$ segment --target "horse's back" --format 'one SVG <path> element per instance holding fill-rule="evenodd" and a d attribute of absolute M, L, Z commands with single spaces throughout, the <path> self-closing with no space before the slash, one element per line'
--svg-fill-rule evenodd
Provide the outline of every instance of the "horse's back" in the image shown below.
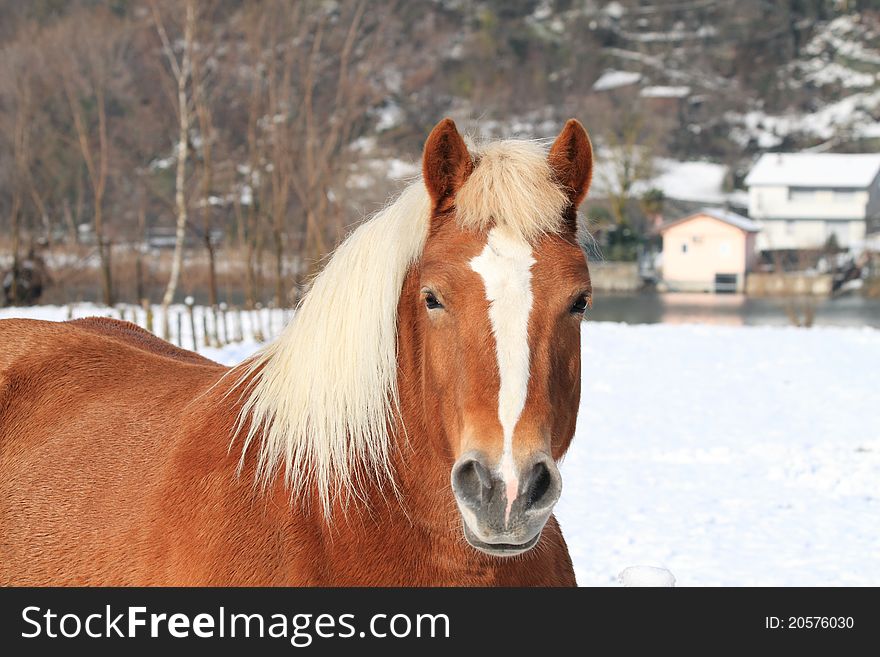
<path fill-rule="evenodd" d="M 80 328 L 98 335 L 121 341 L 141 350 L 181 361 L 211 365 L 216 364 L 194 352 L 177 347 L 130 322 L 101 317 L 90 317 L 66 322 L 66 324 Z"/>
<path fill-rule="evenodd" d="M 131 533 L 139 531 L 137 522 L 154 481 L 168 459 L 188 405 L 223 376 L 225 368 L 195 354 L 178 349 L 128 323 L 103 318 L 61 323 L 26 320 L 0 320 L 0 529 L 0 583 L 87 583 L 132 580 L 132 574 L 113 573 L 112 556 L 131 543 Z"/>

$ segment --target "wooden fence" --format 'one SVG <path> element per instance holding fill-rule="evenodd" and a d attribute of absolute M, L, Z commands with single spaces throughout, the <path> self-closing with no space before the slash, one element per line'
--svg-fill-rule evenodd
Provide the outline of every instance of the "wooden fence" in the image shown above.
<path fill-rule="evenodd" d="M 206 348 L 221 348 L 225 345 L 250 341 L 261 343 L 269 341 L 278 336 L 292 316 L 292 309 L 281 309 L 257 304 L 252 308 L 244 308 L 223 303 L 213 307 L 195 305 L 189 297 L 186 303 L 169 306 L 168 335 L 163 335 L 162 307 L 145 303 L 140 306 L 121 304 L 104 310 L 101 314 L 132 323 L 180 347 L 196 351 Z M 88 313 L 77 312 L 77 304 L 68 304 L 67 309 L 67 319 L 97 314 L 92 307 Z"/>

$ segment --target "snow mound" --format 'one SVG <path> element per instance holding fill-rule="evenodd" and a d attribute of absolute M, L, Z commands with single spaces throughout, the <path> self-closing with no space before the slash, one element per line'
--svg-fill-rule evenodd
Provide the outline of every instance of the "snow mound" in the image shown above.
<path fill-rule="evenodd" d="M 632 566 L 623 570 L 618 576 L 618 581 L 625 587 L 674 587 L 676 580 L 673 574 L 668 570 L 662 567 L 642 566 Z"/>

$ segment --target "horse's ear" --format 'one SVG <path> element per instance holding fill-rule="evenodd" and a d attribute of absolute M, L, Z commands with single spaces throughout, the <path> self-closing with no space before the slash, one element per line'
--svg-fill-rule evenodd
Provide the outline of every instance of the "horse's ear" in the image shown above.
<path fill-rule="evenodd" d="M 451 119 L 445 118 L 434 127 L 426 141 L 423 156 L 423 179 L 432 201 L 435 211 L 445 209 L 450 205 L 455 194 L 473 170 L 473 163 L 465 142 Z"/>
<path fill-rule="evenodd" d="M 554 142 L 548 156 L 548 160 L 557 180 L 565 189 L 568 194 L 572 206 L 576 209 L 584 199 L 590 186 L 593 165 L 591 143 L 587 132 L 581 123 L 575 119 L 570 119 Z"/>

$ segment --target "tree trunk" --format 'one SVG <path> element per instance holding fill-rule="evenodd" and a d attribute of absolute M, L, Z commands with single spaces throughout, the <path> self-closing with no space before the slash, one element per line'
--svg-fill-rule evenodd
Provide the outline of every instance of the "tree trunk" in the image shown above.
<path fill-rule="evenodd" d="M 176 292 L 182 267 L 183 254 L 187 216 L 185 189 L 186 164 L 188 151 L 189 111 L 187 95 L 187 82 L 190 74 L 191 58 L 195 12 L 193 1 L 189 0 L 186 4 L 186 16 L 184 30 L 184 48 L 180 67 L 172 66 L 177 80 L 179 120 L 179 138 L 177 146 L 177 160 L 175 190 L 175 202 L 177 214 L 175 244 L 170 275 L 162 301 L 163 317 L 163 338 L 168 339 L 170 332 L 169 314 L 168 310 Z M 177 62 L 169 45 L 166 49 L 166 54 L 172 62 Z"/>
<path fill-rule="evenodd" d="M 248 239 L 246 247 L 246 305 L 248 309 L 252 309 L 255 305 L 257 296 L 256 285 L 255 267 L 254 263 L 255 257 L 255 239 Z"/>
<path fill-rule="evenodd" d="M 11 285 L 9 295 L 10 302 L 13 306 L 18 303 L 18 279 L 20 275 L 20 260 L 19 256 L 21 245 L 21 220 L 18 196 L 17 192 L 14 196 L 12 211 L 12 254 L 13 258 L 11 274 Z"/>
<path fill-rule="evenodd" d="M 70 243 L 75 246 L 78 242 L 77 228 L 73 216 L 68 198 L 64 197 L 62 201 L 62 215 L 67 229 Z"/>
<path fill-rule="evenodd" d="M 104 304 L 108 306 L 113 306 L 115 302 L 112 280 L 112 273 L 110 261 L 110 245 L 106 243 L 103 231 L 103 225 L 102 206 L 100 201 L 96 200 L 96 205 L 94 213 L 94 229 L 100 265 L 102 286 L 102 296 Z"/>
<path fill-rule="evenodd" d="M 200 58 L 194 57 L 192 61 L 192 93 L 199 129 L 202 139 L 202 166 L 203 170 L 202 181 L 202 215 L 205 247 L 208 258 L 209 282 L 208 289 L 209 305 L 214 308 L 218 303 L 218 296 L 216 270 L 216 259 L 215 246 L 212 239 L 212 216 L 211 195 L 213 183 L 212 130 L 212 118 L 205 91 L 203 71 Z"/>
<path fill-rule="evenodd" d="M 275 303 L 277 308 L 282 308 L 286 307 L 285 296 L 285 289 L 283 271 L 283 259 L 284 251 L 282 238 L 283 236 L 277 225 L 273 232 L 275 256 Z"/>
<path fill-rule="evenodd" d="M 135 266 L 136 270 L 136 295 L 135 304 L 142 304 L 146 297 L 144 281 L 143 262 L 143 257 L 147 243 L 146 228 L 146 205 L 145 192 L 142 192 L 139 206 L 138 217 L 138 229 L 139 241 L 137 245 Z"/>
<path fill-rule="evenodd" d="M 215 256 L 215 250 L 211 236 L 210 225 L 207 225 L 205 232 L 205 245 L 208 256 L 209 276 L 209 305 L 213 307 L 217 305 L 218 301 Z"/>

